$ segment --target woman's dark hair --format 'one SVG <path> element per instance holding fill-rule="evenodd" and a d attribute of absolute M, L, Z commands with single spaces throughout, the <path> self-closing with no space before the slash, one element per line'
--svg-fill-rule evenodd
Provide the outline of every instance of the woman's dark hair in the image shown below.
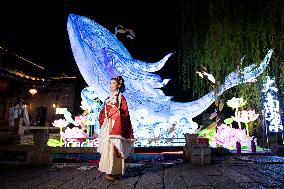
<path fill-rule="evenodd" d="M 122 76 L 116 76 L 114 77 L 110 80 L 114 80 L 117 81 L 119 90 L 119 92 L 124 92 L 125 91 L 124 78 L 123 80 Z"/>

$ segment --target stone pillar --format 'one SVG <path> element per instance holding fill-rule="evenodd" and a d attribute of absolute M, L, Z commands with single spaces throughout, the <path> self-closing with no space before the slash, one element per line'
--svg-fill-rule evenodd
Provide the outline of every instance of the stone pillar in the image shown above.
<path fill-rule="evenodd" d="M 38 130 L 32 130 L 33 135 L 34 147 L 33 151 L 32 164 L 37 165 L 42 165 L 51 164 L 51 163 L 50 152 L 49 154 L 48 149 L 47 142 L 49 137 L 47 132 L 45 131 L 47 130 L 40 129 Z"/>
<path fill-rule="evenodd" d="M 192 146 L 197 143 L 197 140 L 198 134 L 192 134 L 186 133 L 184 134 L 186 143 L 185 148 L 185 161 L 190 162 L 191 162 L 191 156 L 192 150 Z"/>
<path fill-rule="evenodd" d="M 14 143 L 19 144 L 21 144 L 21 139 L 23 138 L 24 132 L 23 123 L 23 119 L 21 118 L 15 118 L 14 121 L 15 125 L 12 129 L 13 136 L 14 135 L 18 136 L 17 137 L 15 141 L 14 142 Z"/>
<path fill-rule="evenodd" d="M 209 146 L 210 145 L 204 144 L 196 144 L 192 146 L 191 157 L 191 163 L 194 165 L 206 165 L 211 164 L 211 150 Z"/>

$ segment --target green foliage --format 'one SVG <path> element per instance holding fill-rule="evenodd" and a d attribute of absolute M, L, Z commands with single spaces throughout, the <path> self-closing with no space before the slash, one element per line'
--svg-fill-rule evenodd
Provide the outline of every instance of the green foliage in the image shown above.
<path fill-rule="evenodd" d="M 214 138 L 215 138 L 216 132 L 216 127 L 212 127 L 214 128 L 208 129 L 206 128 L 202 130 L 199 132 L 198 131 L 198 136 L 201 137 L 209 138 L 209 142 L 210 141 Z"/>
<path fill-rule="evenodd" d="M 179 67 L 179 89 L 182 91 L 187 91 L 190 95 L 192 101 L 205 95 L 212 88 L 206 80 L 200 78 L 195 72 L 202 70 L 204 66 L 209 74 L 210 72 L 220 84 L 229 73 L 237 69 L 237 67 L 243 68 L 252 63 L 260 64 L 270 47 L 274 49 L 271 61 L 270 66 L 262 76 L 258 77 L 258 81 L 254 83 L 246 83 L 231 89 L 223 94 L 223 99 L 230 99 L 234 96 L 240 96 L 249 100 L 245 109 L 255 109 L 260 113 L 261 105 L 261 83 L 262 79 L 266 74 L 276 78 L 277 87 L 283 92 L 284 82 L 284 1 L 278 0 L 269 1 L 265 0 L 234 1 L 222 0 L 208 0 L 201 4 L 196 0 L 184 2 L 181 10 L 182 14 L 181 22 L 178 29 L 180 38 L 179 43 L 179 55 L 178 59 Z M 241 62 L 242 56 L 245 59 Z M 280 97 L 283 102 L 283 96 Z"/>
<path fill-rule="evenodd" d="M 231 125 L 233 122 L 234 121 L 233 118 L 228 118 L 224 120 L 224 123 L 228 125 Z"/>
<path fill-rule="evenodd" d="M 205 0 L 201 4 L 199 0 L 182 1 L 181 10 L 181 14 L 179 26 L 177 30 L 179 38 L 178 53 L 179 82 L 178 87 L 182 99 L 191 100 L 195 100 L 203 96 L 210 91 L 214 89 L 208 80 L 200 78 L 195 72 L 204 70 L 214 76 L 217 82 L 215 87 L 223 83 L 225 76 L 239 67 L 241 69 L 253 63 L 260 64 L 269 49 L 273 48 L 273 53 L 270 62 L 269 68 L 257 78 L 257 82 L 241 84 L 224 92 L 220 98 L 225 101 L 235 96 L 242 97 L 247 100 L 247 104 L 243 107 L 247 110 L 255 109 L 256 113 L 261 113 L 261 91 L 263 78 L 267 75 L 275 78 L 277 87 L 280 90 L 279 97 L 280 104 L 284 104 L 284 99 L 282 91 L 284 91 L 284 0 L 249 0 L 245 1 L 233 0 Z M 259 119 L 248 124 L 248 128 L 252 135 L 256 136 L 260 136 L 261 130 L 261 120 Z M 209 130 L 203 129 L 199 134 L 201 135 L 208 134 Z M 244 57 L 242 62 L 241 57 Z"/>
<path fill-rule="evenodd" d="M 47 143 L 48 146 L 57 147 L 62 147 L 64 144 L 65 143 L 61 141 L 56 139 L 49 139 Z"/>

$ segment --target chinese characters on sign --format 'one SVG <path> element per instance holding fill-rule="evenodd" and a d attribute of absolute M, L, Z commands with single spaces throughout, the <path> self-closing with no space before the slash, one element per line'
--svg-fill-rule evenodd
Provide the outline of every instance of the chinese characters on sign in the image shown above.
<path fill-rule="evenodd" d="M 275 86 L 275 81 L 268 76 L 266 76 L 266 80 L 264 84 L 263 85 L 262 93 L 263 97 L 263 112 L 264 118 L 266 122 L 267 126 L 269 132 L 279 132 L 283 131 L 283 125 L 282 125 L 280 113 L 279 108 L 279 103 L 277 94 L 278 90 Z"/>

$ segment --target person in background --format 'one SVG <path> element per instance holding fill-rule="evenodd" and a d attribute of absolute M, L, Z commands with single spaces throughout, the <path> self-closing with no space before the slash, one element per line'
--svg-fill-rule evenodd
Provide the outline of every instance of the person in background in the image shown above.
<path fill-rule="evenodd" d="M 24 119 L 22 121 L 24 122 L 25 126 L 29 126 L 30 124 L 29 120 L 29 116 L 27 107 L 26 103 L 25 105 L 23 100 L 20 100 L 19 103 L 19 114 L 18 112 L 19 118 L 20 118 Z"/>
<path fill-rule="evenodd" d="M 13 103 L 15 104 L 9 108 L 9 116 L 8 114 L 9 125 L 10 127 L 14 127 L 15 125 L 15 119 L 19 118 L 18 117 L 20 105 L 19 102 L 15 102 L 17 103 Z"/>
<path fill-rule="evenodd" d="M 26 104 L 23 104 L 22 106 L 23 116 L 23 120 L 25 124 L 25 126 L 29 126 L 30 124 L 29 118 L 29 114 L 28 109 Z"/>

